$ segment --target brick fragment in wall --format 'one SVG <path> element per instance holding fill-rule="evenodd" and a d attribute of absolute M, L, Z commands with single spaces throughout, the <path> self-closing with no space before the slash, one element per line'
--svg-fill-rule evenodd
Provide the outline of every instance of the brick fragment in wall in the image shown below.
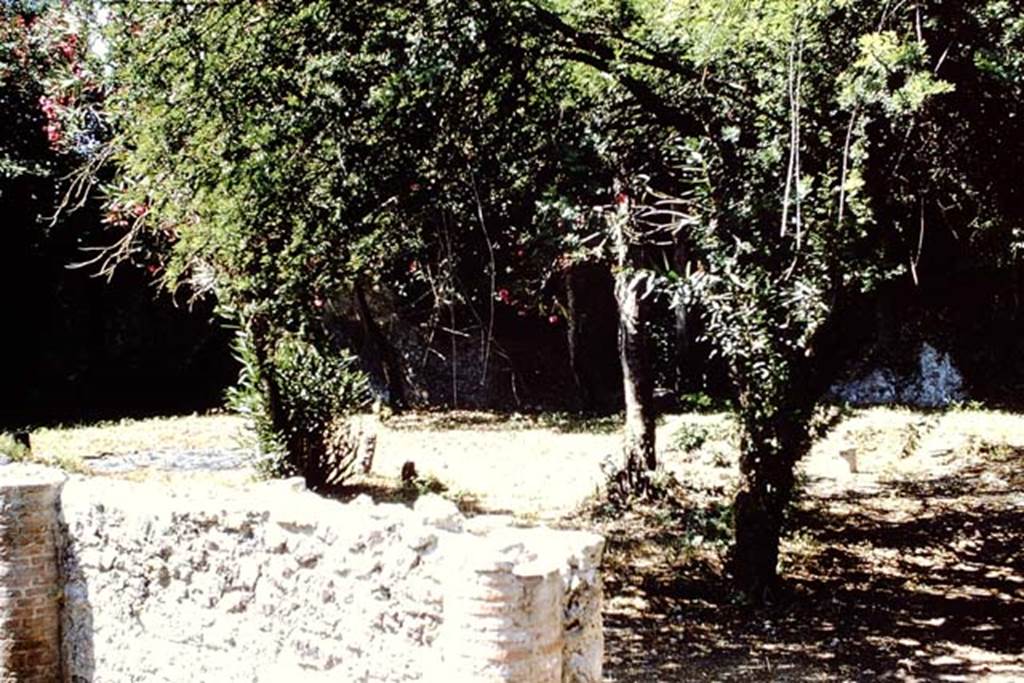
<path fill-rule="evenodd" d="M 236 489 L 172 491 L 155 484 L 77 478 L 65 485 L 61 498 L 64 520 L 62 645 L 66 681 L 155 681 L 168 680 L 269 681 L 292 680 L 400 681 L 453 680 L 451 671 L 483 670 L 472 652 L 499 660 L 530 660 L 531 664 L 491 666 L 501 681 L 594 681 L 601 676 L 600 579 L 599 568 L 603 540 L 592 533 L 510 528 L 508 519 L 466 521 L 450 502 L 437 497 L 422 497 L 413 509 L 397 505 L 375 505 L 365 499 L 342 505 L 279 483 Z M 480 647 L 470 650 L 465 643 L 473 633 Z"/>

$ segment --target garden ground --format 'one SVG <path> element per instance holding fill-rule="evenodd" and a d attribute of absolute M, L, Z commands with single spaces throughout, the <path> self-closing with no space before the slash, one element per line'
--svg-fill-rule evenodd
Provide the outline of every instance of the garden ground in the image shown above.
<path fill-rule="evenodd" d="M 787 591 L 768 607 L 753 611 L 737 602 L 722 568 L 729 527 L 728 501 L 735 484 L 735 430 L 727 415 L 684 415 L 665 418 L 658 430 L 667 475 L 661 478 L 673 501 L 638 506 L 617 516 L 599 496 L 603 461 L 618 451 L 617 421 L 459 412 L 413 414 L 390 419 L 381 429 L 372 474 L 360 477 L 342 496 L 368 492 L 382 499 L 404 499 L 420 490 L 443 490 L 469 512 L 500 512 L 557 525 L 596 528 L 607 535 L 605 624 L 607 678 L 616 681 L 834 681 L 838 680 L 953 681 L 1019 681 L 1024 673 L 1024 417 L 983 411 L 915 412 L 886 408 L 834 415 L 833 425 L 800 468 L 800 496 L 792 511 L 793 529 L 782 550 Z M 241 419 L 227 416 L 194 416 L 40 431 L 33 434 L 34 456 L 105 476 L 162 479 L 169 485 L 210 484 L 234 485 L 249 480 Z M 400 483 L 399 471 L 410 460 L 421 476 L 413 489 Z"/>

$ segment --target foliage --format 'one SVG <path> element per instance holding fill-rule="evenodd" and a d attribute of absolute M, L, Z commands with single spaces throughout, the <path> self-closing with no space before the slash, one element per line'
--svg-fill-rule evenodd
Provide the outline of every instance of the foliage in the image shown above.
<path fill-rule="evenodd" d="M 507 36 L 521 11 L 503 4 L 476 14 L 450 3 L 359 3 L 342 9 L 325 2 L 305 2 L 300 11 L 268 2 L 254 9 L 240 3 L 213 3 L 199 8 L 138 2 L 119 5 L 108 32 L 114 65 L 105 116 L 116 134 L 110 146 L 118 168 L 118 181 L 109 187 L 111 212 L 138 213 L 132 231 L 165 246 L 156 255 L 170 286 L 187 282 L 230 302 L 267 301 L 275 321 L 288 329 L 321 316 L 320 308 L 358 279 L 387 284 L 412 297 L 431 285 L 442 300 L 457 296 L 454 280 L 468 274 L 456 262 L 486 263 L 488 292 L 466 291 L 467 303 L 488 306 L 500 285 L 501 272 L 511 272 L 523 258 L 533 200 L 545 188 L 536 186 L 543 159 L 554 155 L 566 126 L 545 126 L 567 113 L 547 90 L 559 75 L 538 59 L 540 46 L 530 32 Z"/>
<path fill-rule="evenodd" d="M 734 507 L 739 580 L 754 598 L 774 582 L 780 529 L 794 483 L 793 467 L 810 442 L 815 403 L 833 378 L 852 335 L 842 329 L 844 317 L 895 278 L 935 273 L 965 257 L 1012 263 L 1024 205 L 1017 182 L 993 172 L 1020 166 L 1022 12 L 1007 2 L 769 0 L 757 3 L 680 0 L 421 2 L 188 3 L 130 0 L 110 7 L 102 68 L 83 67 L 71 110 L 58 116 L 76 146 L 112 162 L 114 180 L 105 186 L 109 219 L 125 233 L 108 257 L 146 261 L 166 284 L 212 293 L 242 328 L 246 406 L 265 417 L 261 431 L 300 470 L 322 462 L 332 422 L 359 402 L 349 339 L 336 321 L 347 293 L 375 287 L 396 295 L 400 315 L 425 323 L 432 335 L 445 311 L 450 335 L 467 319 L 482 338 L 483 382 L 488 373 L 495 320 L 505 313 L 545 312 L 559 322 L 544 287 L 576 262 L 608 260 L 650 299 L 667 288 L 676 304 L 699 309 L 705 336 L 734 379 L 741 430 L 743 487 Z M 102 122 L 89 113 L 89 96 L 103 91 Z"/>
<path fill-rule="evenodd" d="M 403 480 L 399 492 L 402 500 L 408 504 L 414 503 L 419 497 L 427 495 L 444 495 L 449 492 L 449 487 L 442 481 L 432 474 L 422 476 L 417 476 L 413 478 Z M 457 502 L 461 498 L 466 496 L 451 496 L 451 498 Z"/>
<path fill-rule="evenodd" d="M 312 344 L 292 335 L 278 339 L 266 362 L 260 359 L 251 339 L 244 330 L 238 330 L 235 343 L 236 355 L 242 367 L 239 383 L 229 391 L 228 402 L 233 409 L 251 418 L 261 454 L 256 468 L 262 475 L 272 477 L 302 475 L 316 488 L 340 484 L 350 475 L 359 452 L 360 435 L 347 419 L 353 412 L 366 407 L 369 396 L 367 379 L 352 356 L 344 352 L 325 357 Z M 266 389 L 269 382 L 276 389 L 272 392 Z M 267 405 L 272 400 L 278 401 L 280 405 Z"/>
<path fill-rule="evenodd" d="M 17 462 L 26 461 L 30 459 L 32 455 L 30 449 L 20 443 L 11 435 L 4 433 L 0 433 L 0 454 L 13 461 Z"/>
<path fill-rule="evenodd" d="M 954 162 L 942 140 L 984 137 L 966 131 L 958 122 L 984 117 L 961 99 L 965 92 L 997 93 L 1000 106 L 1015 106 L 1009 78 L 997 86 L 980 70 L 963 71 L 973 51 L 1015 33 L 1006 2 L 977 4 L 780 1 L 742 4 L 693 1 L 664 3 L 616 3 L 596 9 L 588 3 L 550 3 L 561 16 L 551 19 L 575 59 L 604 74 L 618 87 L 594 116 L 609 142 L 599 145 L 635 201 L 632 242 L 646 248 L 648 268 L 657 268 L 657 246 L 668 230 L 687 253 L 674 278 L 661 271 L 660 283 L 678 289 L 677 301 L 701 309 L 705 335 L 728 366 L 737 390 L 739 419 L 743 429 L 741 469 L 745 483 L 736 501 L 737 569 L 741 586 L 756 600 L 774 583 L 778 535 L 793 486 L 793 466 L 808 448 L 814 404 L 832 379 L 850 340 L 840 332 L 845 314 L 861 305 L 883 284 L 905 274 L 919 279 L 925 226 L 961 217 L 951 231 L 973 241 L 1005 244 L 1017 209 L 1009 203 L 995 213 L 974 193 L 998 186 Z M 982 32 L 978 21 L 994 12 L 1005 22 Z M 981 49 L 989 75 L 1012 51 L 995 60 Z"/>
<path fill-rule="evenodd" d="M 40 158 L 44 153 L 41 136 L 25 135 L 27 131 L 41 129 L 41 117 L 33 103 L 43 94 L 37 70 L 40 55 L 28 27 L 34 16 L 21 7 L 5 4 L 0 9 L 0 110 L 5 122 L 0 138 L 0 180 L 29 172 L 43 172 L 45 168 Z"/>
<path fill-rule="evenodd" d="M 712 432 L 712 428 L 706 425 L 688 423 L 683 425 L 672 434 L 673 448 L 683 451 L 692 451 L 701 448 L 708 439 Z"/>
<path fill-rule="evenodd" d="M 684 394 L 679 397 L 679 404 L 681 412 L 690 413 L 708 413 L 721 412 L 727 409 L 727 406 L 718 401 L 713 397 L 704 392 L 694 392 Z"/>

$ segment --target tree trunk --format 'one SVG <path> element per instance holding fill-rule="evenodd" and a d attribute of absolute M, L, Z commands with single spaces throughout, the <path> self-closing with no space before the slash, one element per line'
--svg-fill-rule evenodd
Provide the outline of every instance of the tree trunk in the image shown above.
<path fill-rule="evenodd" d="M 572 267 L 565 274 L 565 288 L 568 314 L 566 331 L 570 370 L 577 393 L 577 399 L 580 409 L 586 411 L 593 407 L 593 399 L 588 382 L 585 381 L 581 364 L 580 347 L 584 324 L 584 312 L 578 304 L 577 282 L 578 278 L 576 268 Z"/>
<path fill-rule="evenodd" d="M 799 438 L 805 425 L 793 423 L 767 430 L 754 429 L 747 425 L 742 438 L 740 466 L 741 484 L 735 500 L 734 513 L 734 544 L 731 564 L 736 586 L 752 604 L 760 604 L 771 599 L 779 589 L 778 563 L 780 539 L 787 509 L 793 494 L 795 464 L 805 449 L 806 439 Z"/>
<path fill-rule="evenodd" d="M 369 363 L 381 379 L 387 393 L 385 403 L 394 411 L 404 410 L 407 405 L 405 393 L 404 375 L 401 363 L 395 350 L 381 330 L 374 317 L 366 299 L 365 293 L 361 285 L 356 283 L 354 293 L 364 337 L 364 354 Z"/>
<path fill-rule="evenodd" d="M 644 494 L 649 491 L 650 473 L 657 465 L 655 442 L 654 382 L 648 333 L 648 318 L 649 304 L 643 300 L 642 289 L 645 279 L 643 273 L 621 269 L 616 276 L 616 296 L 619 312 L 619 342 L 625 405 L 625 463 L 618 482 L 622 493 Z"/>
<path fill-rule="evenodd" d="M 812 443 L 810 427 L 815 405 L 837 378 L 850 353 L 866 344 L 870 325 L 848 325 L 846 316 L 864 302 L 836 299 L 828 318 L 816 331 L 808 349 L 812 352 L 790 362 L 784 390 L 772 397 L 764 394 L 765 389 L 749 383 L 743 375 L 733 378 L 740 387 L 739 406 L 743 429 L 740 458 L 741 485 L 734 506 L 734 543 L 731 565 L 737 587 L 752 603 L 763 603 L 779 589 L 778 561 L 780 537 L 794 489 L 796 464 L 808 451 Z"/>
<path fill-rule="evenodd" d="M 674 377 L 674 387 L 678 398 L 689 391 L 694 384 L 693 378 L 687 376 L 686 370 L 688 366 L 687 360 L 691 352 L 690 345 L 690 335 L 688 327 L 687 312 L 686 307 L 680 303 L 673 312 L 674 318 L 674 337 L 675 365 L 673 369 Z"/>

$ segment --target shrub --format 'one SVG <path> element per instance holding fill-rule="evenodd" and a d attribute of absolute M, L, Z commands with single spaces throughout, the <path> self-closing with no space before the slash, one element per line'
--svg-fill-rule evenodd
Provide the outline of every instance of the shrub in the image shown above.
<path fill-rule="evenodd" d="M 339 485 L 351 474 L 364 436 L 351 419 L 353 414 L 366 407 L 369 400 L 369 382 L 353 356 L 343 351 L 330 355 L 324 354 L 311 343 L 294 334 L 284 334 L 263 354 L 245 329 L 236 335 L 235 350 L 242 367 L 238 385 L 229 391 L 228 402 L 233 409 L 252 418 L 259 454 L 256 466 L 261 475 L 267 477 L 303 476 L 310 488 L 317 489 Z"/>
<path fill-rule="evenodd" d="M 26 461 L 30 459 L 31 455 L 31 450 L 20 443 L 11 435 L 4 433 L 0 433 L 0 457 L 16 462 Z"/>

